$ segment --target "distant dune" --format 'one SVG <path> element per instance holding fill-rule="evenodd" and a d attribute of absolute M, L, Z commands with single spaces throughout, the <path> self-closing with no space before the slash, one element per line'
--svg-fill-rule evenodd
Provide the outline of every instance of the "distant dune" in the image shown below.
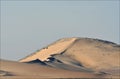
<path fill-rule="evenodd" d="M 6 71 L 6 74 L 10 73 L 12 77 L 21 77 L 21 76 L 25 78 L 25 77 L 28 78 L 32 77 L 33 78 L 120 78 L 120 45 L 116 44 L 112 42 L 107 41 L 98 39 L 86 38 L 63 38 L 51 44 L 24 58 L 19 61 L 20 62 L 15 62 L 11 61 L 1 60 L 2 65 L 1 70 L 2 74 L 1 74 L 4 79 L 4 75 L 3 75 Z M 13 75 L 15 76 L 12 76 Z"/>

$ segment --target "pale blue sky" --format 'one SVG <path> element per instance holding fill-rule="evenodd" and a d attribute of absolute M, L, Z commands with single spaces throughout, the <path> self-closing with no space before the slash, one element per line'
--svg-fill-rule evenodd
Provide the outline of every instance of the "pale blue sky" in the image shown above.
<path fill-rule="evenodd" d="M 1 1 L 1 58 L 5 59 L 16 60 L 20 59 L 51 43 L 57 40 L 58 39 L 66 37 L 82 37 L 97 38 L 110 41 L 117 43 L 120 43 L 119 40 L 119 4 L 119 0 L 115 0 L 97 1 L 92 0 L 90 1 L 70 1 L 36 1 L 13 1 L 3 1 L 5 0 Z"/>

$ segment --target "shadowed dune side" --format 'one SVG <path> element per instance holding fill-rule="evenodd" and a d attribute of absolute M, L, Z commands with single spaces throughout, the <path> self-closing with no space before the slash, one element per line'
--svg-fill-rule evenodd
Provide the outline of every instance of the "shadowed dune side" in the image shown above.
<path fill-rule="evenodd" d="M 24 78 L 22 79 L 29 78 L 101 78 L 106 76 L 108 75 L 97 75 L 93 73 L 85 72 L 78 72 L 65 70 L 53 68 L 43 66 L 35 64 L 31 64 L 23 63 L 12 61 L 0 60 L 1 64 L 0 73 L 1 76 L 0 77 L 3 78 Z M 7 74 L 11 74 L 12 75 L 7 75 Z"/>
<path fill-rule="evenodd" d="M 83 66 L 87 68 L 89 68 L 95 70 L 109 69 L 119 67 L 120 69 L 120 46 L 116 44 L 109 42 L 106 43 L 106 40 L 105 42 L 103 41 L 93 39 L 89 39 L 83 40 L 77 39 L 65 52 L 63 55 L 70 57 L 70 58 L 75 60 L 76 61 L 80 63 L 82 63 Z"/>

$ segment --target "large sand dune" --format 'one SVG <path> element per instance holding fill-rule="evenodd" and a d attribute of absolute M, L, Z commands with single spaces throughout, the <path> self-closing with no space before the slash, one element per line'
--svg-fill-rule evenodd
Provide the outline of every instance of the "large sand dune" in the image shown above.
<path fill-rule="evenodd" d="M 120 66 L 120 62 L 119 64 L 120 60 L 119 61 L 120 57 L 120 45 L 118 45 L 114 43 L 107 41 L 97 39 L 85 38 L 63 38 L 65 39 L 61 39 L 50 45 L 45 48 L 42 49 L 31 55 L 20 60 L 20 62 L 27 62 L 38 59 L 42 61 L 49 61 L 50 58 L 53 58 L 60 61 L 65 64 L 75 66 L 81 65 L 80 64 L 85 67 L 96 71 L 108 70 L 112 68 L 112 69 L 115 68 L 119 68 Z"/>
<path fill-rule="evenodd" d="M 8 61 L 2 60 L 1 63 L 1 71 L 2 75 L 6 72 L 6 75 L 10 75 L 13 77 L 24 77 L 40 78 L 120 78 L 120 45 L 107 41 L 97 39 L 85 38 L 64 38 L 55 42 L 36 52 L 22 59 L 18 62 Z M 5 78 L 4 77 L 4 76 L 1 77 Z M 15 76 L 12 76 L 13 75 Z"/>

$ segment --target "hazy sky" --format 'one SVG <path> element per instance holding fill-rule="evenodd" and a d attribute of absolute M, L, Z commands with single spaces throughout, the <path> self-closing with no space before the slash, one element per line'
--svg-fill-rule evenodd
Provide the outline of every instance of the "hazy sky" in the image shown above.
<path fill-rule="evenodd" d="M 82 1 L 75 0 L 77 1 L 72 0 L 66 1 L 42 1 L 35 0 L 27 1 L 11 1 L 3 1 L 5 0 L 1 1 L 1 58 L 5 59 L 14 60 L 18 60 L 22 58 L 51 43 L 57 40 L 58 39 L 66 37 L 84 37 L 97 38 L 110 41 L 117 43 L 120 43 L 119 40 L 119 8 L 119 0 L 94 1 L 95 0 L 87 1 L 80 0 Z"/>

